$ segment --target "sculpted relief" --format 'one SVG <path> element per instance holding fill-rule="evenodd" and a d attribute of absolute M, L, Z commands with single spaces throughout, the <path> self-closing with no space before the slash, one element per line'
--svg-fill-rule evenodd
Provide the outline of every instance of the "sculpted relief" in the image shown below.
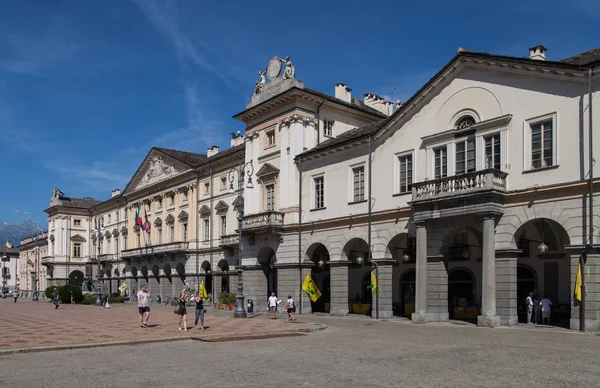
<path fill-rule="evenodd" d="M 166 164 L 161 156 L 155 156 L 150 160 L 148 169 L 138 185 L 138 188 L 148 185 L 167 178 L 178 173 L 177 169 L 171 165 Z"/>

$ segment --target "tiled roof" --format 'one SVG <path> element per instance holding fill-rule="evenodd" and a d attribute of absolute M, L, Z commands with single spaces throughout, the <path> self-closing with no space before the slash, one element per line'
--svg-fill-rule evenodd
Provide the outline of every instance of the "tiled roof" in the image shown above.
<path fill-rule="evenodd" d="M 332 148 L 339 145 L 367 136 L 376 132 L 384 126 L 389 120 L 389 118 L 377 121 L 365 126 L 353 129 L 343 133 L 335 138 L 326 140 L 313 148 L 297 156 L 301 158 L 328 148 Z"/>
<path fill-rule="evenodd" d="M 103 202 L 90 197 L 78 198 L 73 198 L 62 196 L 64 197 L 60 197 L 61 204 L 60 206 L 75 208 L 86 209 L 90 209 L 95 206 Z"/>
<path fill-rule="evenodd" d="M 153 147 L 157 150 L 167 155 L 188 165 L 189 166 L 193 167 L 199 164 L 208 157 L 204 154 L 200 154 L 177 150 L 165 148 Z"/>
<path fill-rule="evenodd" d="M 229 148 L 223 151 L 221 151 L 214 155 L 213 156 L 204 158 L 201 162 L 196 165 L 195 166 L 195 167 L 199 167 L 203 165 L 208 164 L 212 161 L 218 160 L 220 159 L 236 153 L 240 151 L 245 150 L 245 145 L 243 142 L 242 144 L 232 147 Z"/>
<path fill-rule="evenodd" d="M 19 255 L 19 251 L 18 247 L 13 246 L 12 248 L 7 248 L 6 243 L 2 243 L 1 245 L 0 243 L 0 256 L 4 254 L 5 253 L 8 255 L 6 256 L 18 257 Z"/>
<path fill-rule="evenodd" d="M 332 96 L 309 88 L 305 88 L 301 90 L 303 90 L 310 93 L 333 102 L 350 107 L 354 109 L 360 110 L 364 112 L 376 115 L 382 117 L 386 117 L 388 116 L 379 111 L 375 109 L 368 106 L 351 103 L 345 101 Z"/>
<path fill-rule="evenodd" d="M 596 62 L 600 62 L 600 48 L 596 48 L 588 51 L 583 52 L 571 57 L 566 58 L 560 61 L 562 62 L 574 65 L 583 66 L 589 65 Z"/>

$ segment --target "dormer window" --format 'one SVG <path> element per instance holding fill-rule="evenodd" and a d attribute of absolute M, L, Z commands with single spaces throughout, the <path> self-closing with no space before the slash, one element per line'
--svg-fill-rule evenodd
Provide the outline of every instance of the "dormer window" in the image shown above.
<path fill-rule="evenodd" d="M 275 145 L 275 131 L 273 130 L 266 132 L 266 145 L 269 146 Z"/>
<path fill-rule="evenodd" d="M 334 121 L 327 120 L 323 120 L 323 135 L 328 137 L 332 137 L 333 135 L 333 129 Z"/>
<path fill-rule="evenodd" d="M 460 118 L 456 123 L 455 128 L 456 126 L 456 129 L 460 130 L 468 128 L 476 123 L 475 119 L 471 116 L 469 115 L 465 115 Z"/>

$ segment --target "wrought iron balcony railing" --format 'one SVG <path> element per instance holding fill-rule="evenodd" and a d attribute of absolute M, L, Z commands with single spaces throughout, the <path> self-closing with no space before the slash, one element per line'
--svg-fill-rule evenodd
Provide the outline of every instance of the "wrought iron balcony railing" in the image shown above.
<path fill-rule="evenodd" d="M 487 191 L 491 190 L 502 191 L 506 191 L 506 178 L 508 174 L 504 172 L 492 168 L 457 175 L 412 184 L 412 200 L 416 201 L 436 199 L 454 195 L 473 193 L 480 191 Z"/>

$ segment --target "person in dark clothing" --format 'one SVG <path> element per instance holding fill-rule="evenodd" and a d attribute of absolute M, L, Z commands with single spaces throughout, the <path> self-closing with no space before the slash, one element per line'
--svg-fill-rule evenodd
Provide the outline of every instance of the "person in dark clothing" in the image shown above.
<path fill-rule="evenodd" d="M 187 319 L 186 300 L 184 292 L 181 292 L 178 299 L 178 314 L 180 318 L 178 326 L 179 330 L 187 330 Z M 182 324 L 183 322 L 183 326 L 182 328 Z"/>
<path fill-rule="evenodd" d="M 59 305 L 59 295 L 58 291 L 56 287 L 54 287 L 53 290 L 53 302 L 55 306 L 55 309 L 58 309 Z"/>
<path fill-rule="evenodd" d="M 204 314 L 203 299 L 199 292 L 197 292 L 195 298 L 196 305 L 195 308 L 195 319 L 194 328 L 196 328 L 199 318 L 200 320 L 200 327 L 203 331 L 204 329 Z"/>

